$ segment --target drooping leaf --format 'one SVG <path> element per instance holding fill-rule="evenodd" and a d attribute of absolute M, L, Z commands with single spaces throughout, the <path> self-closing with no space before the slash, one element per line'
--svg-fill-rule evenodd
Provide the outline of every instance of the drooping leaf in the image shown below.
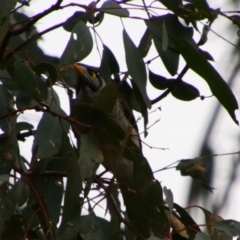
<path fill-rule="evenodd" d="M 87 27 L 83 21 L 79 21 L 74 27 L 68 43 L 62 55 L 60 60 L 62 64 L 72 64 L 81 60 L 88 56 L 91 51 L 93 46 L 93 42 L 91 34 L 88 27 Z"/>
<path fill-rule="evenodd" d="M 101 11 L 107 13 L 117 16 L 122 17 L 128 17 L 129 15 L 129 13 L 127 9 L 123 9 L 117 2 L 110 0 L 109 1 L 105 1 L 101 7 Z"/>
<path fill-rule="evenodd" d="M 179 59 L 179 53 L 175 47 L 172 40 L 171 41 L 170 35 L 175 35 L 180 36 L 185 39 L 191 39 L 193 33 L 194 32 L 189 29 L 191 28 L 177 26 L 176 23 L 179 21 L 175 19 L 174 20 L 171 14 L 168 14 L 163 16 L 149 20 L 145 20 L 145 22 L 148 28 L 152 34 L 154 43 L 157 50 L 165 66 L 168 71 L 172 76 L 176 74 L 178 69 Z M 166 50 L 164 52 L 162 47 L 163 45 L 163 37 L 167 32 L 168 38 L 168 46 Z M 163 34 L 163 22 L 166 29 L 165 34 Z"/>
<path fill-rule="evenodd" d="M 76 149 L 70 144 L 70 140 L 68 136 L 65 134 L 63 134 L 63 141 L 61 149 L 59 153 L 62 159 L 64 167 L 66 170 L 67 174 L 67 178 L 66 189 L 64 197 L 64 205 L 62 211 L 62 219 L 60 227 L 60 232 L 62 229 L 69 221 L 78 217 L 81 215 L 81 210 L 83 202 L 82 198 L 79 197 L 82 191 L 82 184 L 80 172 L 80 167 L 78 163 L 78 158 Z"/>
<path fill-rule="evenodd" d="M 149 69 L 149 78 L 150 82 L 153 86 L 154 87 L 158 89 L 163 90 L 169 88 L 175 81 L 176 80 L 168 79 L 160 75 L 158 75 L 154 73 Z"/>
<path fill-rule="evenodd" d="M 180 100 L 186 101 L 190 101 L 195 99 L 200 96 L 199 90 L 192 85 L 187 83 L 183 81 L 178 81 L 173 87 L 173 89 L 171 91 L 172 95 L 176 98 Z"/>
<path fill-rule="evenodd" d="M 168 36 L 166 27 L 164 21 L 162 23 L 162 35 L 163 33 L 162 40 L 162 50 L 165 51 L 167 50 L 168 46 Z"/>
<path fill-rule="evenodd" d="M 69 123 L 62 119 L 61 122 L 58 117 L 53 116 L 49 113 L 45 112 L 47 113 L 44 113 L 38 125 L 35 136 L 32 149 L 34 149 L 38 146 L 39 148 L 38 153 L 38 157 L 41 158 L 45 158 L 53 155 L 57 153 L 61 147 L 62 141 L 62 132 L 63 132 L 67 133 L 69 128 Z M 65 114 L 62 109 L 59 113 L 63 116 L 66 116 L 66 112 Z"/>
<path fill-rule="evenodd" d="M 119 66 L 117 61 L 111 50 L 105 45 L 103 45 L 103 54 L 100 69 L 100 73 L 99 71 L 100 76 L 104 79 L 106 83 L 109 83 L 111 79 L 111 75 L 114 74 L 118 74 L 119 72 Z"/>
<path fill-rule="evenodd" d="M 133 80 L 138 88 L 144 100 L 147 107 L 151 109 L 151 103 L 147 95 L 146 90 L 146 86 L 147 78 L 145 65 L 142 59 L 138 50 L 131 39 L 130 38 L 125 30 L 123 32 L 123 38 L 125 51 L 126 61 L 129 73 L 133 79 Z"/>
<path fill-rule="evenodd" d="M 152 37 L 150 32 L 147 27 L 147 29 L 145 30 L 144 34 L 141 39 L 138 47 L 138 50 L 142 58 L 146 57 L 149 50 L 152 44 Z"/>
<path fill-rule="evenodd" d="M 236 119 L 235 112 L 238 108 L 238 104 L 234 95 L 228 85 L 223 79 L 220 75 L 207 60 L 198 50 L 186 41 L 180 41 L 174 40 L 175 45 L 178 49 L 190 68 L 202 77 L 208 84 L 211 90 L 214 95 L 218 100 L 226 109 L 236 124 L 238 124 L 238 120 Z"/>

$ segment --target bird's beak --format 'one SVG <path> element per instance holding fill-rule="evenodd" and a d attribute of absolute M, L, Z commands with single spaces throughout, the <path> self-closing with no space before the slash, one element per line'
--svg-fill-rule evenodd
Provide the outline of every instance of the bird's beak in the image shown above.
<path fill-rule="evenodd" d="M 85 75 L 85 72 L 83 68 L 79 65 L 75 63 L 74 65 L 73 63 L 73 67 L 77 73 L 81 76 Z"/>

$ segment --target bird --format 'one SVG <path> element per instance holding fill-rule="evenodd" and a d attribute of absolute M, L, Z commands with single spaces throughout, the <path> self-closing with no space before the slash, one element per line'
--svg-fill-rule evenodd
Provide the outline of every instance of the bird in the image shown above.
<path fill-rule="evenodd" d="M 89 67 L 84 66 L 76 63 L 72 65 L 77 74 L 76 100 L 75 104 L 83 103 L 86 104 L 91 104 L 98 99 L 97 98 L 101 92 L 106 86 L 106 82 L 96 71 Z M 111 142 L 108 142 L 101 139 L 99 142 L 99 147 L 102 152 L 104 158 L 103 165 L 106 169 L 111 171 L 116 179 L 120 183 L 125 184 L 129 187 L 133 186 L 133 174 L 134 169 L 133 162 L 123 157 L 116 159 L 116 152 L 113 148 Z M 138 148 L 141 148 L 141 140 L 140 140 L 136 122 L 133 114 L 131 109 L 128 105 L 125 100 L 121 98 L 117 98 L 116 102 L 110 115 L 109 116 L 114 122 L 118 124 L 131 139 Z"/>

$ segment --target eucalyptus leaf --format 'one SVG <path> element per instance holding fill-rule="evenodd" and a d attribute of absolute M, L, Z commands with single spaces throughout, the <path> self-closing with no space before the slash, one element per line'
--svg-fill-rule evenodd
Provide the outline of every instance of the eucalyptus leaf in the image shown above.
<path fill-rule="evenodd" d="M 123 9 L 117 2 L 110 0 L 106 1 L 105 1 L 101 7 L 101 11 L 117 16 L 122 17 L 128 17 L 129 15 L 129 13 L 127 9 Z"/>
<path fill-rule="evenodd" d="M 67 45 L 62 55 L 60 60 L 62 64 L 72 64 L 78 61 L 80 61 L 89 55 L 91 51 L 93 46 L 93 42 L 91 34 L 89 29 L 83 21 L 79 21 L 74 27 Z"/>

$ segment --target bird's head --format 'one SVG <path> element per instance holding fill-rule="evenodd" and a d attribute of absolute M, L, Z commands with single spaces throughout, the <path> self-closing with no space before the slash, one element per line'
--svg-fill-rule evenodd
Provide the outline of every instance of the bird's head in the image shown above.
<path fill-rule="evenodd" d="M 75 63 L 73 66 L 77 74 L 77 90 L 76 88 L 77 96 L 77 101 L 80 101 L 86 103 L 90 103 L 99 95 L 100 91 L 104 88 L 106 84 L 104 80 L 100 77 L 98 73 L 92 69 L 88 67 L 83 66 L 79 64 Z"/>

